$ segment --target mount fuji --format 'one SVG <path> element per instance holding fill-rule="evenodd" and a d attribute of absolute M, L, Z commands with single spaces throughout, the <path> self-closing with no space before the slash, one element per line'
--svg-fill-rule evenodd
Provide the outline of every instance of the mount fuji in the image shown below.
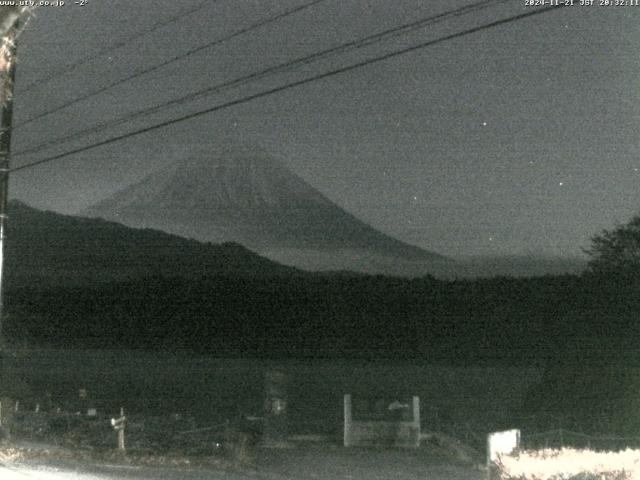
<path fill-rule="evenodd" d="M 197 240 L 215 243 L 236 242 L 278 262 L 310 270 L 349 270 L 362 272 L 407 275 L 437 274 L 447 271 L 453 262 L 445 257 L 405 243 L 375 229 L 344 210 L 284 166 L 279 160 L 259 149 L 224 143 L 202 155 L 194 155 L 156 172 L 84 210 L 81 215 L 115 221 L 131 227 L 156 229 Z"/>

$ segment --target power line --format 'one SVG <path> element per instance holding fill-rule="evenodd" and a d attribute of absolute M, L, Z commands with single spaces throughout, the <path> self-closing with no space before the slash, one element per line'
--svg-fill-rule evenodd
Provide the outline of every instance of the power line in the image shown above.
<path fill-rule="evenodd" d="M 79 67 L 88 63 L 114 50 L 116 50 L 142 37 L 154 32 L 191 15 L 203 9 L 208 2 L 207 0 L 203 0 L 199 5 L 153 25 L 147 29 L 139 32 L 122 40 L 115 42 L 108 46 L 89 56 L 83 58 L 36 80 L 21 90 L 23 93 L 29 91 L 35 87 L 51 81 L 59 77 L 67 74 L 75 70 Z"/>
<path fill-rule="evenodd" d="M 136 118 L 156 112 L 173 105 L 179 104 L 218 92 L 228 88 L 240 85 L 272 75 L 292 70 L 296 66 L 307 64 L 349 51 L 369 46 L 396 36 L 408 33 L 424 26 L 446 20 L 450 17 L 463 15 L 473 11 L 477 11 L 500 3 L 504 3 L 511 0 L 484 0 L 460 8 L 424 18 L 392 28 L 309 55 L 296 58 L 245 76 L 240 77 L 162 103 L 139 111 L 130 113 L 118 118 L 92 126 L 65 136 L 56 138 L 15 153 L 14 156 L 37 152 L 49 147 L 65 143 L 70 140 L 128 122 Z"/>
<path fill-rule="evenodd" d="M 309 56 L 305 59 L 297 59 L 290 63 L 295 64 L 305 64 L 325 58 L 336 53 L 343 53 L 372 45 L 381 41 L 407 34 L 429 24 L 436 23 L 451 17 L 464 15 L 470 12 L 484 9 L 496 4 L 509 2 L 511 0 L 484 0 L 449 11 L 415 21 L 377 33 L 373 35 L 349 42 Z M 278 73 L 289 70 L 289 65 L 285 65 L 283 68 L 278 67 Z"/>
<path fill-rule="evenodd" d="M 69 156 L 123 140 L 212 113 L 226 108 L 245 103 L 293 88 L 360 68 L 448 41 L 491 28 L 517 21 L 563 7 L 562 6 L 549 6 L 530 11 L 459 32 L 428 41 L 376 57 L 361 61 L 354 64 L 336 69 L 254 94 L 176 118 L 158 123 L 135 131 L 120 135 L 88 145 L 59 154 L 48 157 L 11 169 L 11 173 L 58 160 Z"/>
<path fill-rule="evenodd" d="M 41 113 L 16 125 L 16 129 L 51 114 L 67 108 L 75 104 L 109 90 L 117 86 L 150 73 L 158 70 L 177 61 L 187 58 L 199 52 L 213 47 L 266 25 L 277 21 L 327 0 L 313 0 L 300 6 L 295 7 L 272 17 L 262 20 L 222 38 L 204 44 L 190 50 L 185 53 L 162 62 L 115 81 L 98 89 L 71 100 L 59 106 Z"/>
<path fill-rule="evenodd" d="M 484 0 L 470 5 L 425 18 L 396 27 L 353 41 L 306 56 L 297 58 L 246 76 L 240 77 L 151 107 L 131 113 L 119 118 L 98 124 L 74 133 L 48 141 L 18 152 L 13 156 L 17 156 L 40 151 L 47 147 L 65 143 L 69 140 L 76 138 L 127 122 L 141 116 L 156 112 L 167 107 L 185 102 L 223 90 L 232 86 L 236 86 L 274 74 L 285 72 L 296 66 L 313 62 L 334 55 L 358 48 L 362 48 L 398 35 L 407 33 L 428 24 L 444 20 L 449 17 L 462 15 L 474 10 L 478 10 L 499 3 L 503 3 L 510 0 Z"/>

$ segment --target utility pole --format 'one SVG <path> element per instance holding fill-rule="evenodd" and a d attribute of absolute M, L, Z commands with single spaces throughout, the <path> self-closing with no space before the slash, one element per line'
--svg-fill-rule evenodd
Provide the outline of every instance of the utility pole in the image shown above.
<path fill-rule="evenodd" d="M 3 380 L 4 367 L 5 343 L 2 331 L 5 316 L 4 301 L 4 281 L 5 271 L 4 253 L 6 232 L 8 197 L 8 189 L 10 165 L 10 151 L 12 127 L 13 105 L 13 90 L 15 78 L 16 62 L 16 41 L 17 35 L 20 30 L 20 22 L 18 19 L 7 34 L 3 36 L 0 51 L 0 100 L 2 100 L 0 126 L 0 380 Z"/>

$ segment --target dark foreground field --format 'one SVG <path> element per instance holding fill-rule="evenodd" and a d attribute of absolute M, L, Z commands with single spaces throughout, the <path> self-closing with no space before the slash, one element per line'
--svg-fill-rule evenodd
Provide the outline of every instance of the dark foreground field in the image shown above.
<path fill-rule="evenodd" d="M 207 356 L 165 355 L 131 351 L 103 350 L 66 351 L 25 349 L 5 358 L 6 376 L 14 391 L 11 396 L 20 400 L 22 409 L 34 409 L 38 403 L 41 410 L 61 409 L 71 411 L 93 406 L 102 414 L 116 414 L 122 406 L 131 416 L 167 416 L 175 413 L 190 418 L 199 426 L 263 415 L 265 373 L 274 369 L 284 372 L 288 380 L 288 408 L 291 434 L 325 434 L 339 440 L 342 431 L 343 395 L 347 393 L 366 398 L 418 395 L 421 400 L 421 418 L 424 431 L 472 430 L 482 432 L 510 426 L 519 415 L 528 389 L 540 381 L 541 371 L 535 368 L 499 366 L 475 367 L 454 367 L 407 362 L 319 361 L 277 361 L 220 359 Z M 79 399 L 79 389 L 86 390 L 86 399 Z"/>

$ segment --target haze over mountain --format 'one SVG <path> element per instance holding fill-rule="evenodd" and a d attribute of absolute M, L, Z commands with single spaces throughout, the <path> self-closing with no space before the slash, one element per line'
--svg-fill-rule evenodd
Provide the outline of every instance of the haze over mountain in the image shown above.
<path fill-rule="evenodd" d="M 202 241 L 218 243 L 235 241 L 278 262 L 311 270 L 352 270 L 376 273 L 409 274 L 419 275 L 448 272 L 453 262 L 445 257 L 402 242 L 378 231 L 345 211 L 264 151 L 225 142 L 206 155 L 196 155 L 152 174 L 82 212 L 86 216 L 103 218 L 134 227 L 152 228 Z"/>

